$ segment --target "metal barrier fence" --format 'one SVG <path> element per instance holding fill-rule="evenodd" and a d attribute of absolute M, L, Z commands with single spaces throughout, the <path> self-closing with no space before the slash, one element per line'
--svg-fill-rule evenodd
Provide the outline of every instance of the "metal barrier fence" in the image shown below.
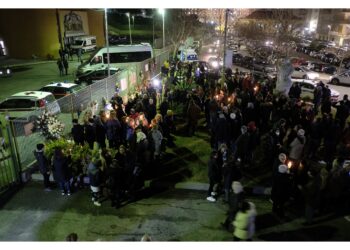
<path fill-rule="evenodd" d="M 77 118 L 79 111 L 87 109 L 91 105 L 93 101 L 96 101 L 99 109 L 103 108 L 103 98 L 110 100 L 116 90 L 117 86 L 120 90 L 120 95 L 127 99 L 127 96 L 135 92 L 143 82 L 150 79 L 154 76 L 159 73 L 164 61 L 169 59 L 170 50 L 166 50 L 160 52 L 156 57 L 139 63 L 133 63 L 120 72 L 105 79 L 98 81 L 93 84 L 89 85 L 75 93 L 64 97 L 57 100 L 60 110 L 59 114 L 57 114 L 59 120 L 65 124 L 65 129 L 64 134 L 66 135 L 71 132 L 72 124 L 72 118 Z M 44 110 L 37 110 L 32 112 L 28 112 L 27 117 L 22 117 L 12 121 L 13 135 L 17 146 L 16 148 L 19 160 L 22 167 L 22 170 L 31 165 L 35 161 L 33 151 L 38 143 L 42 143 L 45 139 L 37 132 L 31 132 L 35 118 L 39 116 Z"/>

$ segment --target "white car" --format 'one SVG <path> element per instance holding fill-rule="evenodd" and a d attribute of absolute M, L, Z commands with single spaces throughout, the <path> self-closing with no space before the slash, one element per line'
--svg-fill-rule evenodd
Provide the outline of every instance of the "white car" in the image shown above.
<path fill-rule="evenodd" d="M 20 118 L 23 120 L 32 120 L 34 119 L 27 116 L 32 111 L 37 111 L 44 108 L 52 114 L 56 114 L 60 112 L 60 107 L 55 98 L 53 94 L 49 92 L 39 91 L 26 91 L 24 92 L 20 92 L 13 95 L 7 98 L 0 103 L 0 112 L 4 112 L 12 119 L 16 118 Z"/>
<path fill-rule="evenodd" d="M 293 78 L 299 78 L 312 80 L 319 79 L 319 74 L 315 72 L 311 71 L 304 67 L 296 67 L 295 66 L 294 71 L 291 76 Z"/>
<path fill-rule="evenodd" d="M 340 83 L 343 84 L 350 85 L 350 71 L 346 71 L 339 74 L 336 74 L 330 77 L 330 83 L 335 84 L 335 85 Z"/>
<path fill-rule="evenodd" d="M 314 91 L 317 85 L 318 81 L 306 80 L 304 80 L 292 79 L 292 83 L 297 82 L 301 88 L 301 98 L 305 98 L 307 97 L 311 99 L 313 99 L 314 95 Z M 331 102 L 334 103 L 338 102 L 338 101 L 340 94 L 339 92 L 331 88 L 330 87 L 331 93 Z"/>

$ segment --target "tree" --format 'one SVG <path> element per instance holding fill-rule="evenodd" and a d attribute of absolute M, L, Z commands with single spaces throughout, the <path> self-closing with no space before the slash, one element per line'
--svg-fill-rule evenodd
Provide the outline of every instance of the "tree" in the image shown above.
<path fill-rule="evenodd" d="M 201 25 L 197 18 L 197 16 L 193 15 L 186 15 L 186 10 L 182 9 L 172 9 L 167 12 L 166 36 L 168 40 L 172 43 L 174 51 L 173 56 L 175 57 L 177 51 L 181 44 L 185 42 L 186 39 L 190 36 L 194 36 L 196 33 L 196 29 L 198 29 Z"/>

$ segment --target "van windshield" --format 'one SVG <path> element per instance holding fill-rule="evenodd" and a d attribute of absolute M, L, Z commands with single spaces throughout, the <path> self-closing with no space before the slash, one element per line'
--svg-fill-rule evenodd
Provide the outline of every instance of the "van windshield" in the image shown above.
<path fill-rule="evenodd" d="M 74 43 L 74 45 L 78 46 L 82 46 L 84 41 L 79 40 L 75 40 Z"/>

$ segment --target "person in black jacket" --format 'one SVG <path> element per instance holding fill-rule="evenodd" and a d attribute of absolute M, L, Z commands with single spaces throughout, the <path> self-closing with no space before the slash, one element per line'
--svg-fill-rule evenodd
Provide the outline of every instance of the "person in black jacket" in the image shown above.
<path fill-rule="evenodd" d="M 111 206 L 117 208 L 120 206 L 123 192 L 122 192 L 124 184 L 123 181 L 123 170 L 116 159 L 112 159 L 112 163 L 110 166 L 107 170 L 107 175 L 108 177 L 106 183 L 110 191 Z"/>
<path fill-rule="evenodd" d="M 49 162 L 45 155 L 44 154 L 44 144 L 37 144 L 36 149 L 34 152 L 34 155 L 37 161 L 40 173 L 43 175 L 45 191 L 51 191 L 50 186 L 50 175 Z"/>
<path fill-rule="evenodd" d="M 73 137 L 74 142 L 78 145 L 84 145 L 84 128 L 83 126 L 79 124 L 77 119 L 73 119 L 73 126 L 71 130 L 71 133 Z"/>
<path fill-rule="evenodd" d="M 218 155 L 217 151 L 212 151 L 208 163 L 208 169 L 209 187 L 207 196 L 207 200 L 213 202 L 217 201 L 216 200 L 215 196 L 218 194 L 215 192 L 213 192 L 214 186 L 215 184 L 219 183 L 221 178 L 220 174 L 219 167 L 217 159 L 218 159 Z"/>
<path fill-rule="evenodd" d="M 70 174 L 68 163 L 68 158 L 63 154 L 62 149 L 58 148 L 56 148 L 54 152 L 53 161 L 52 159 L 53 164 L 54 174 L 55 178 L 58 183 L 63 195 L 67 194 L 68 196 L 71 195 L 70 182 L 69 184 Z"/>
<path fill-rule="evenodd" d="M 106 147 L 106 131 L 105 120 L 106 122 L 105 112 L 103 111 L 101 111 L 99 116 L 97 116 L 94 122 L 95 131 L 96 135 L 96 141 L 101 149 Z"/>
<path fill-rule="evenodd" d="M 274 214 L 275 213 L 279 216 L 283 217 L 284 215 L 284 207 L 285 203 L 289 200 L 290 196 L 290 192 L 292 185 L 290 177 L 288 173 L 288 167 L 285 165 L 280 165 L 278 168 L 278 172 L 274 177 L 273 179 L 273 183 L 271 193 L 271 198 L 273 202 L 273 206 L 272 210 Z"/>
<path fill-rule="evenodd" d="M 90 118 L 88 122 L 84 126 L 84 133 L 85 141 L 89 144 L 89 148 L 92 149 L 94 148 L 94 143 L 96 140 L 96 133 L 94 125 L 94 119 L 92 118 Z"/>

